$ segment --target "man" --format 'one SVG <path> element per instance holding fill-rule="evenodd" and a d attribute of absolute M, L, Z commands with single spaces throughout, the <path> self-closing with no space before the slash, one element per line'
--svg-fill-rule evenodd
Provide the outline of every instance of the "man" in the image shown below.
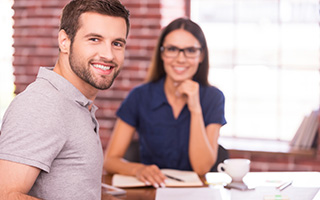
<path fill-rule="evenodd" d="M 104 90 L 109 88 L 120 71 L 124 58 L 124 53 L 129 27 L 129 13 L 118 0 L 72 0 L 63 10 L 58 38 L 59 48 L 59 56 L 54 68 L 40 68 L 36 81 L 29 85 L 26 90 L 17 96 L 10 105 L 4 117 L 0 138 L 0 199 L 61 199 L 65 200 L 74 199 L 101 199 L 101 183 L 103 156 L 98 130 L 99 126 L 95 116 L 96 106 L 92 104 L 99 90 Z"/>

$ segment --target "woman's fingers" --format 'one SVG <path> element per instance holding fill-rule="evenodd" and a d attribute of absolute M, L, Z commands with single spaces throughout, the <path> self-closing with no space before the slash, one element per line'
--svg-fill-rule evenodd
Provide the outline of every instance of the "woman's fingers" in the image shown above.
<path fill-rule="evenodd" d="M 177 88 L 178 93 L 185 95 L 187 99 L 187 103 L 190 111 L 200 111 L 201 109 L 200 103 L 199 88 L 199 83 L 192 80 L 186 80 L 180 84 Z"/>
<path fill-rule="evenodd" d="M 164 184 L 165 177 L 160 170 L 156 165 L 145 165 L 138 170 L 136 176 L 139 180 L 143 181 L 146 185 L 152 185 L 156 188 L 161 187 L 165 187 L 165 182 Z"/>

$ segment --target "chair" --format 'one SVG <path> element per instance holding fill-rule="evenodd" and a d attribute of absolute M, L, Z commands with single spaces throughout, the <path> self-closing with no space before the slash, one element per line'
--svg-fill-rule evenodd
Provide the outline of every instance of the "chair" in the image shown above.
<path fill-rule="evenodd" d="M 224 160 L 229 158 L 229 153 L 224 147 L 219 144 L 218 149 L 218 154 L 216 162 L 213 167 L 212 167 L 210 171 L 213 172 L 217 172 L 217 168 L 218 164 L 224 161 Z"/>
<path fill-rule="evenodd" d="M 128 148 L 126 153 L 125 154 L 124 158 L 129 161 L 132 162 L 140 162 L 140 158 L 139 141 L 137 140 L 132 140 L 131 143 Z M 227 150 L 222 146 L 219 143 L 218 152 L 217 161 L 211 169 L 210 171 L 213 172 L 217 172 L 217 168 L 218 164 L 229 158 L 229 154 Z"/>
<path fill-rule="evenodd" d="M 140 157 L 139 140 L 137 139 L 133 139 L 135 140 L 132 140 L 124 156 L 124 160 L 125 159 L 131 162 L 136 162 L 140 163 Z"/>

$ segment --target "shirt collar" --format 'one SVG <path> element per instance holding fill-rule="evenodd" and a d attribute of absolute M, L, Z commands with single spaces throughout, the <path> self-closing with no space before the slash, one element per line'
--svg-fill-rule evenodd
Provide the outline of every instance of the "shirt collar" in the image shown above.
<path fill-rule="evenodd" d="M 163 104 L 168 103 L 167 99 L 165 95 L 164 89 L 164 85 L 165 77 L 164 77 L 159 80 L 159 81 L 151 83 L 155 87 L 152 87 L 152 100 L 151 104 L 153 109 L 154 109 L 162 105 Z"/>
<path fill-rule="evenodd" d="M 48 81 L 54 87 L 60 92 L 67 98 L 71 100 L 76 102 L 82 106 L 86 107 L 93 103 L 92 101 L 88 99 L 75 87 L 67 80 L 63 77 L 53 71 L 53 67 L 40 67 L 37 79 L 44 79 Z M 94 104 L 93 106 L 94 110 L 96 109 Z"/>

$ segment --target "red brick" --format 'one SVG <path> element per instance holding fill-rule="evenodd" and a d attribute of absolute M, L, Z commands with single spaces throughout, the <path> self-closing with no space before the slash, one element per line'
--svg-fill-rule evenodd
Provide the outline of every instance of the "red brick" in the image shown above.
<path fill-rule="evenodd" d="M 15 0 L 14 3 L 13 8 L 15 9 L 19 9 L 19 8 L 23 9 L 27 7 L 56 7 L 61 8 L 70 0 L 61 0 L 57 1 L 53 0 Z"/>
<path fill-rule="evenodd" d="M 30 66 L 20 65 L 16 65 L 14 69 L 14 73 L 16 76 L 21 75 L 31 75 L 35 76 L 36 73 L 37 75 L 39 68 L 40 67 Z"/>

